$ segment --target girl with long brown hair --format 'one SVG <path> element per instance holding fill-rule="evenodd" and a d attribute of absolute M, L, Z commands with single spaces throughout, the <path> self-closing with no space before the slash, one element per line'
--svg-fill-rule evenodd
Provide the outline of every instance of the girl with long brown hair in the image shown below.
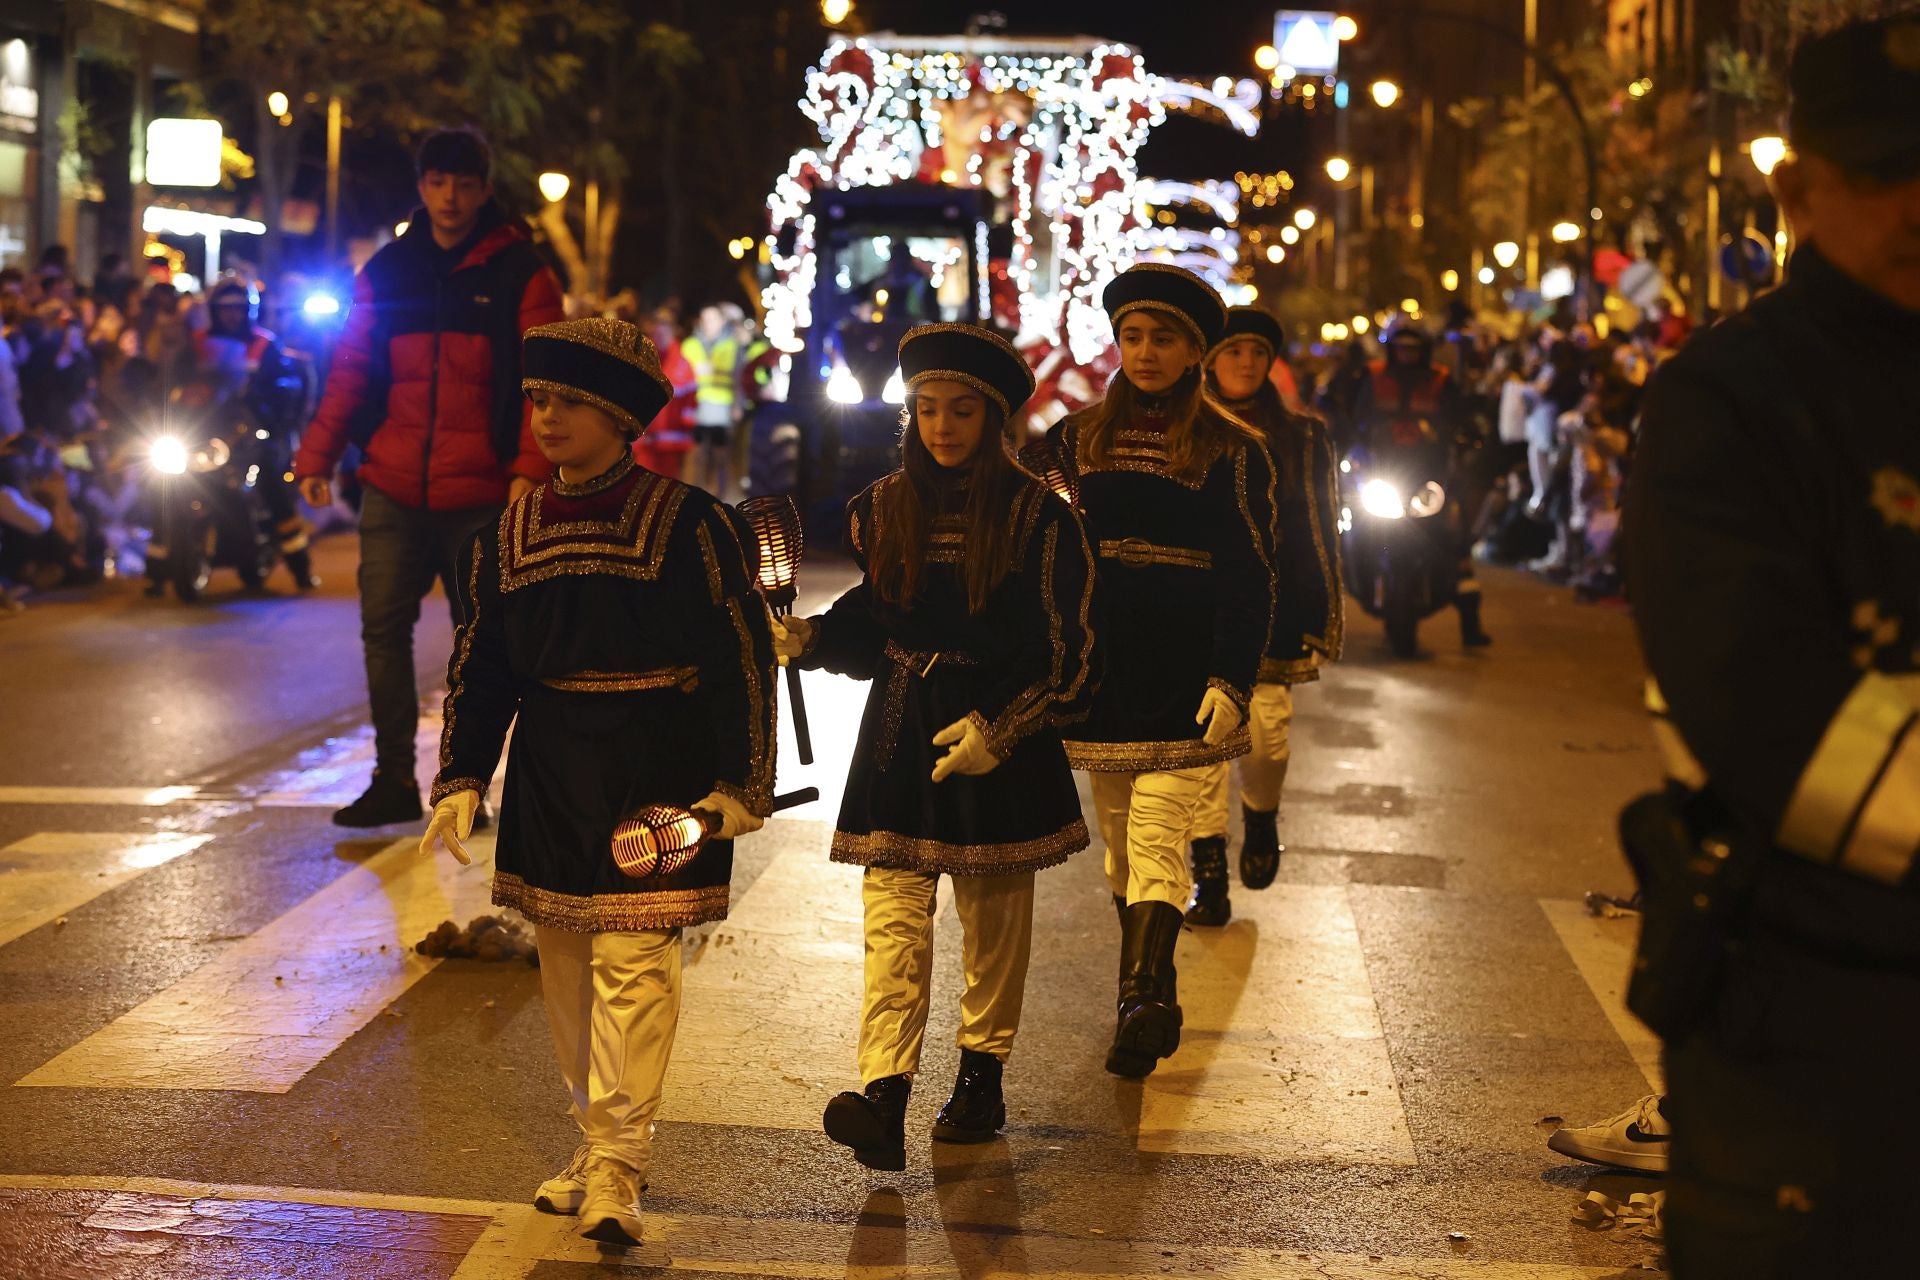
<path fill-rule="evenodd" d="M 1121 966 L 1116 1029 L 1106 1068 L 1121 1077 L 1142 1077 L 1178 1048 L 1181 1020 L 1175 985 L 1174 950 L 1191 890 L 1185 849 L 1210 766 L 1247 754 L 1250 739 L 1243 722 L 1269 633 L 1274 594 L 1271 554 L 1273 470 L 1258 432 L 1223 408 L 1203 385 L 1200 360 L 1225 327 L 1225 306 L 1209 284 L 1178 267 L 1142 263 L 1113 280 L 1102 298 L 1116 333 L 1122 363 L 1102 403 L 1054 424 L 1045 443 L 1045 470 L 1062 474 L 1079 501 L 1099 558 L 1107 617 L 1104 677 L 1088 719 L 1065 743 L 1074 766 L 1089 770 L 1111 888 L 1121 921 Z"/>
<path fill-rule="evenodd" d="M 985 328 L 940 323 L 911 330 L 900 344 L 901 372 L 908 394 L 900 469 L 870 486 L 849 505 L 847 543 L 864 577 L 822 616 L 775 624 L 780 660 L 873 681 L 831 848 L 832 860 L 863 865 L 866 964 L 859 1052 L 863 1089 L 834 1097 L 822 1118 L 827 1134 L 871 1169 L 905 1168 L 904 1116 L 929 1011 L 933 921 L 938 877 L 950 876 L 964 936 L 958 1079 L 932 1135 L 942 1141 L 989 1142 L 1006 1122 L 1001 1071 L 1018 1029 L 1032 929 L 1033 872 L 1065 860 L 1090 842 L 1058 727 L 1085 715 L 1094 674 L 1093 555 L 1077 515 L 1009 456 L 1006 426 L 1034 388 L 1031 373 L 1012 346 Z"/>
<path fill-rule="evenodd" d="M 1259 668 L 1249 710 L 1251 750 L 1240 762 L 1244 833 L 1240 854 L 1240 879 L 1248 889 L 1263 889 L 1275 880 L 1282 850 L 1277 834 L 1277 813 L 1289 761 L 1293 686 L 1318 679 L 1322 663 L 1337 659 L 1341 650 L 1343 596 L 1339 577 L 1335 457 L 1328 433 L 1319 419 L 1288 411 L 1270 377 L 1284 341 L 1276 319 L 1251 306 L 1230 309 L 1224 334 L 1207 354 L 1206 384 L 1235 416 L 1261 429 L 1277 470 L 1275 570 L 1278 587 L 1272 633 Z M 1228 764 L 1213 765 L 1191 847 L 1196 896 L 1185 917 L 1189 924 L 1218 927 L 1230 919 L 1226 851 L 1228 828 Z"/>

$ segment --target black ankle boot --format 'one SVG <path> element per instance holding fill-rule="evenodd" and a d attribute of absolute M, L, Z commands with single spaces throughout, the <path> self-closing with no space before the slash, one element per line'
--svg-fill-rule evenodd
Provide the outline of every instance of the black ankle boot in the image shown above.
<path fill-rule="evenodd" d="M 1106 1068 L 1114 1074 L 1136 1079 L 1150 1073 L 1157 1059 L 1173 1055 L 1179 1044 L 1182 1016 L 1178 1005 L 1173 953 L 1182 924 L 1182 913 L 1173 905 L 1153 900 L 1130 904 L 1122 921 L 1122 975 L 1119 988 L 1116 1031 Z"/>
<path fill-rule="evenodd" d="M 934 1140 L 956 1143 L 979 1143 L 993 1140 L 1007 1121 L 1002 1089 L 1003 1062 L 992 1054 L 963 1049 L 958 1073 L 952 1094 L 937 1116 L 933 1129 Z"/>
<path fill-rule="evenodd" d="M 911 1078 L 904 1074 L 884 1077 L 868 1084 L 863 1093 L 843 1092 L 828 1102 L 822 1122 L 826 1135 L 835 1142 L 851 1148 L 857 1161 L 867 1168 L 885 1171 L 899 1171 L 905 1169 L 904 1120 L 911 1088 Z"/>
<path fill-rule="evenodd" d="M 1463 646 L 1469 647 L 1483 647 L 1492 644 L 1492 638 L 1483 629 L 1481 623 L 1481 594 L 1474 591 L 1458 595 L 1456 599 L 1456 608 L 1459 615 Z"/>
<path fill-rule="evenodd" d="M 1191 861 L 1194 883 L 1193 897 L 1184 917 L 1186 924 L 1201 927 L 1218 927 L 1227 923 L 1232 913 L 1229 896 L 1225 837 L 1203 837 L 1191 843 Z"/>
<path fill-rule="evenodd" d="M 1270 886 L 1276 877 L 1283 847 L 1277 839 L 1277 811 L 1261 811 L 1243 806 L 1243 841 L 1240 854 L 1240 880 L 1247 889 L 1259 890 Z"/>
<path fill-rule="evenodd" d="M 418 821 L 423 813 L 417 784 L 408 775 L 376 769 L 367 790 L 352 803 L 334 812 L 332 820 L 337 825 L 360 828 L 381 826 L 404 822 Z"/>

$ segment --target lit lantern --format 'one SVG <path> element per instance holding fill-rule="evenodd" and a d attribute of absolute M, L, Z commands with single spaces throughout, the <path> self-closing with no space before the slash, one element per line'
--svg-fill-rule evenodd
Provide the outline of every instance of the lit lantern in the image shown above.
<path fill-rule="evenodd" d="M 799 508 L 790 493 L 749 498 L 735 508 L 749 526 L 758 547 L 757 564 L 758 584 L 774 618 L 790 617 L 797 594 L 797 570 L 804 552 L 804 535 Z M 814 763 L 810 734 L 798 667 L 788 665 L 786 671 L 790 705 L 793 717 L 798 758 L 803 765 Z"/>
<path fill-rule="evenodd" d="M 617 825 L 612 838 L 612 852 L 616 864 L 624 874 L 637 879 L 671 875 L 691 861 L 705 842 L 718 828 L 719 819 L 702 811 L 695 812 L 668 805 L 653 804 L 643 807 Z"/>

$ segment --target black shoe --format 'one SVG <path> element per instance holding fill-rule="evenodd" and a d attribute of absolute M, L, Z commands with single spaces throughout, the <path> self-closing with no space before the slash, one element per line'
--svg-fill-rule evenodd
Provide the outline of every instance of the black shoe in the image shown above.
<path fill-rule="evenodd" d="M 1115 1074 L 1136 1078 L 1150 1073 L 1156 1060 L 1173 1055 L 1179 1045 L 1182 1017 L 1178 1004 L 1173 952 L 1182 924 L 1182 913 L 1170 904 L 1152 900 L 1129 904 L 1122 922 L 1122 975 L 1119 988 L 1116 1032 L 1106 1067 Z"/>
<path fill-rule="evenodd" d="M 1459 614 L 1463 646 L 1471 648 L 1489 646 L 1493 639 L 1482 628 L 1480 617 L 1481 609 L 1481 595 L 1476 591 L 1456 596 L 1456 608 Z"/>
<path fill-rule="evenodd" d="M 1277 837 L 1277 811 L 1261 811 L 1243 806 L 1243 839 L 1239 862 L 1241 883 L 1248 889 L 1261 890 L 1271 885 L 1276 877 L 1281 855 L 1284 850 Z"/>
<path fill-rule="evenodd" d="M 286 565 L 298 591 L 309 592 L 317 588 L 322 582 L 313 572 L 310 551 L 302 550 L 288 554 L 284 557 Z"/>
<path fill-rule="evenodd" d="M 823 1116 L 823 1130 L 832 1141 L 851 1148 L 857 1161 L 867 1168 L 884 1171 L 905 1170 L 904 1120 L 912 1082 L 906 1074 L 880 1078 L 867 1085 L 863 1093 L 841 1092 L 827 1104 Z"/>
<path fill-rule="evenodd" d="M 1186 924 L 1199 927 L 1217 927 L 1225 925 L 1231 917 L 1231 907 L 1229 895 L 1225 837 L 1203 837 L 1191 843 L 1191 860 L 1194 882 L 1193 897 L 1184 917 Z"/>
<path fill-rule="evenodd" d="M 332 819 L 336 825 L 359 828 L 376 827 L 418 820 L 424 815 L 417 786 L 411 780 L 401 781 L 400 776 L 376 769 L 368 788 L 361 796 L 349 805 L 334 812 Z"/>
<path fill-rule="evenodd" d="M 1002 1090 L 1003 1062 L 991 1054 L 964 1049 L 952 1095 L 937 1116 L 933 1129 L 933 1139 L 955 1143 L 981 1143 L 993 1140 L 1006 1123 L 1006 1112 Z"/>

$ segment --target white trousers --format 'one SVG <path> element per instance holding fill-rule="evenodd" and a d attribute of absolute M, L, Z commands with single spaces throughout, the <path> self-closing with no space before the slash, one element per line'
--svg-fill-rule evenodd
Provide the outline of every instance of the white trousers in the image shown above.
<path fill-rule="evenodd" d="M 938 877 L 914 871 L 869 867 L 864 875 L 865 987 L 857 1057 L 863 1085 L 878 1079 L 917 1071 L 929 1011 Z M 957 1045 L 1004 1059 L 1010 1054 L 1021 1016 L 1032 937 L 1033 872 L 1001 876 L 958 876 L 949 878 L 961 927 L 964 983 Z"/>
<path fill-rule="evenodd" d="M 1092 795 L 1105 848 L 1105 867 L 1111 891 L 1128 902 L 1161 901 L 1184 910 L 1193 891 L 1186 849 L 1213 766 L 1195 768 L 1135 773 L 1099 772 L 1090 773 Z"/>
<path fill-rule="evenodd" d="M 645 1182 L 664 1077 L 676 1031 L 680 1005 L 682 946 L 680 929 L 585 933 L 535 926 L 543 993 L 560 1071 L 571 1098 L 570 1113 L 596 1155 L 611 1156 L 633 1167 Z"/>
<path fill-rule="evenodd" d="M 1252 745 L 1251 753 L 1240 760 L 1243 803 L 1247 808 L 1262 812 L 1277 811 L 1290 760 L 1290 724 L 1293 712 L 1292 686 L 1273 683 L 1256 684 L 1251 700 L 1249 722 Z M 1226 836 L 1229 830 L 1228 797 L 1228 762 L 1209 767 L 1211 771 L 1193 833 L 1195 839 Z"/>

